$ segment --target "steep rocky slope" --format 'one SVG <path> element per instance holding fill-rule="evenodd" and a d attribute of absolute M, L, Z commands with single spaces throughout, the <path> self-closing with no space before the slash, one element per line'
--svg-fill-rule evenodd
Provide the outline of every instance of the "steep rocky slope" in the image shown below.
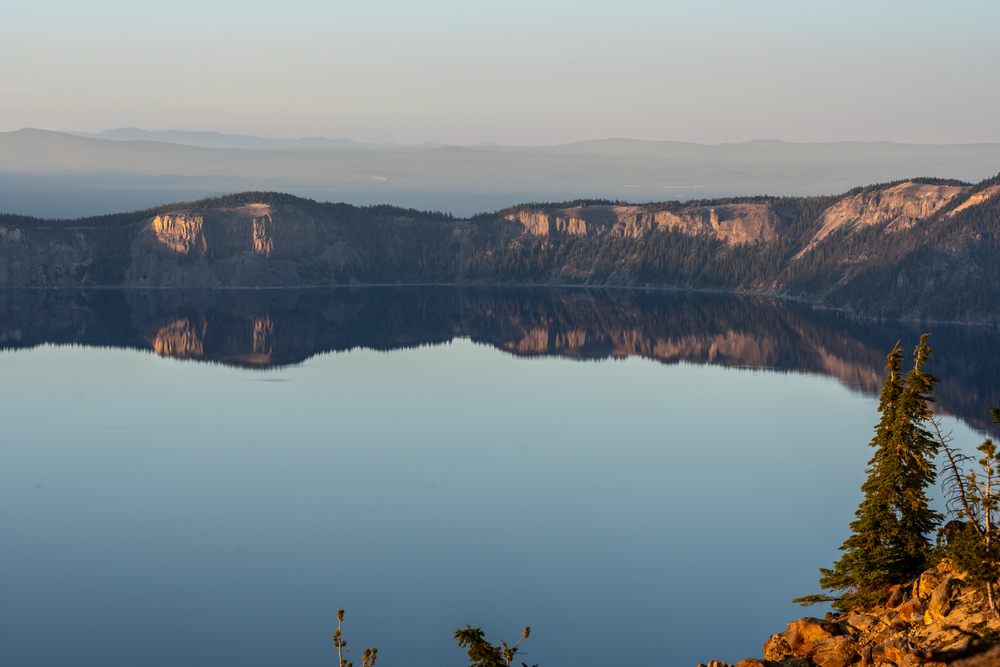
<path fill-rule="evenodd" d="M 645 285 L 732 290 L 788 295 L 867 316 L 958 321 L 997 321 L 1000 317 L 1000 263 L 995 259 L 1000 239 L 1000 176 L 972 186 L 934 178 L 858 188 L 838 197 L 796 199 L 763 197 L 689 203 L 669 202 L 635 207 L 610 202 L 575 202 L 573 206 L 526 205 L 500 212 L 495 220 L 485 216 L 473 220 L 490 234 L 471 249 L 467 269 L 469 279 L 502 282 Z"/>
<path fill-rule="evenodd" d="M 929 217 L 970 188 L 959 186 L 919 184 L 908 182 L 884 190 L 866 191 L 846 197 L 826 210 L 818 221 L 818 228 L 806 246 L 796 257 L 803 255 L 834 231 L 846 226 L 865 227 L 883 224 L 887 232 L 897 231 L 908 228 Z M 979 195 L 967 200 L 963 208 L 985 201 L 985 197 Z"/>

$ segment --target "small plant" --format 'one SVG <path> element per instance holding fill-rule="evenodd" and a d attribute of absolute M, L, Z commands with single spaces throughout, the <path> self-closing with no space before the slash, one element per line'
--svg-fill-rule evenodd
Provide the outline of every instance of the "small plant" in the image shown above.
<path fill-rule="evenodd" d="M 346 647 L 346 642 L 342 638 L 341 626 L 344 618 L 344 609 L 338 609 L 338 626 L 333 637 L 335 646 L 338 650 L 339 667 L 353 667 L 353 663 L 347 661 L 343 655 L 349 651 Z M 376 659 L 377 648 L 366 648 L 363 654 L 363 658 L 362 667 L 374 667 Z"/>
<path fill-rule="evenodd" d="M 470 661 L 470 667 L 509 667 L 522 641 L 530 635 L 530 626 L 526 625 L 521 638 L 514 646 L 509 647 L 507 643 L 501 640 L 500 645 L 495 646 L 486 641 L 481 627 L 473 628 L 466 623 L 466 629 L 456 628 L 454 638 L 462 648 L 468 647 L 468 654 Z M 523 667 L 527 667 L 526 663 L 521 662 Z"/>

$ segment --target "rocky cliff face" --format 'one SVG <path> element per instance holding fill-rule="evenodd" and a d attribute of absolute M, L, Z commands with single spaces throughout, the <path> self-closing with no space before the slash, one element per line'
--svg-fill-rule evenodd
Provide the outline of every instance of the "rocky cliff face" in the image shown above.
<path fill-rule="evenodd" d="M 597 205 L 558 209 L 522 210 L 504 216 L 506 220 L 520 224 L 522 234 L 534 236 L 567 236 L 590 237 L 610 233 L 633 238 L 640 238 L 651 231 L 673 229 L 689 235 L 709 235 L 720 239 L 729 244 L 741 244 L 772 241 L 780 234 L 789 215 L 783 216 L 769 206 L 758 204 L 727 204 L 716 206 L 692 206 L 675 212 L 656 210 L 650 207 Z"/>
<path fill-rule="evenodd" d="M 518 210 L 504 215 L 504 219 L 517 224 L 521 233 L 530 236 L 550 237 L 563 236 L 592 237 L 608 233 L 637 238 L 657 230 L 674 230 L 690 235 L 704 235 L 720 239 L 729 245 L 741 245 L 756 242 L 768 243 L 780 237 L 789 224 L 796 221 L 796 213 L 783 207 L 756 203 L 732 203 L 728 204 L 680 207 L 673 210 L 663 210 L 655 206 L 624 206 L 596 205 L 568 208 L 536 208 Z M 937 185 L 908 182 L 884 189 L 872 188 L 844 198 L 822 211 L 799 257 L 834 231 L 846 227 L 857 229 L 887 223 L 886 232 L 901 231 L 929 218 L 969 190 L 970 186 Z M 1000 192 L 1000 184 L 974 194 L 950 212 L 949 216 L 986 201 Z"/>
<path fill-rule="evenodd" d="M 201 257 L 218 257 L 246 253 L 278 259 L 295 259 L 316 252 L 318 240 L 315 220 L 311 216 L 287 207 L 281 210 L 262 204 L 252 204 L 235 208 L 220 208 L 191 211 L 181 211 L 155 216 L 139 239 L 166 256 Z"/>
<path fill-rule="evenodd" d="M 189 286 L 214 287 L 256 285 L 297 285 L 305 282 L 299 274 L 297 261 L 320 255 L 327 249 L 320 241 L 317 222 L 312 216 L 293 207 L 274 207 L 261 204 L 252 204 L 239 207 L 176 211 L 159 215 L 143 225 L 131 250 L 131 263 L 125 279 L 125 285 L 140 287 L 166 287 Z"/>
<path fill-rule="evenodd" d="M 897 231 L 909 228 L 918 222 L 927 219 L 969 188 L 960 186 L 942 186 L 907 182 L 888 189 L 862 193 L 842 199 L 839 203 L 824 211 L 818 222 L 818 228 L 800 255 L 811 249 L 834 230 L 850 225 L 859 228 L 888 222 L 887 231 Z"/>

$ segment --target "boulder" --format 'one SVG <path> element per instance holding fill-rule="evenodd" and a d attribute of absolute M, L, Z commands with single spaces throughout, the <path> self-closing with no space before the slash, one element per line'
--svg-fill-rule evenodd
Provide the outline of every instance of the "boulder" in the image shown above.
<path fill-rule="evenodd" d="M 877 622 L 877 618 L 874 616 L 866 614 L 861 614 L 852 612 L 846 619 L 846 623 L 853 628 L 861 631 L 865 631 L 871 627 Z"/>
<path fill-rule="evenodd" d="M 785 639 L 793 654 L 798 657 L 807 658 L 812 658 L 815 651 L 813 647 L 814 643 L 820 640 L 828 639 L 845 634 L 843 630 L 839 625 L 832 622 L 810 617 L 805 617 L 788 624 Z"/>
<path fill-rule="evenodd" d="M 888 598 L 886 602 L 886 607 L 892 609 L 898 607 L 910 598 L 909 586 L 905 586 L 897 584 L 890 588 Z"/>
<path fill-rule="evenodd" d="M 958 569 L 952 561 L 948 558 L 943 558 L 934 568 L 941 574 L 949 576 L 956 576 L 960 574 Z"/>
<path fill-rule="evenodd" d="M 765 667 L 765 664 L 761 660 L 750 658 L 741 660 L 737 663 L 736 663 L 735 667 Z"/>
<path fill-rule="evenodd" d="M 708 663 L 707 667 L 729 667 L 728 663 L 722 660 L 713 660 Z"/>
<path fill-rule="evenodd" d="M 785 638 L 784 633 L 773 635 L 764 645 L 764 659 L 768 661 L 777 662 L 781 661 L 793 656 L 793 653 Z"/>
<path fill-rule="evenodd" d="M 931 568 L 921 574 L 916 586 L 916 596 L 922 599 L 926 599 L 930 597 L 933 591 L 945 578 L 936 568 Z"/>
<path fill-rule="evenodd" d="M 820 667 L 846 667 L 856 661 L 859 656 L 856 646 L 849 636 L 843 635 L 824 639 L 820 639 L 813 642 L 811 659 Z"/>
<path fill-rule="evenodd" d="M 914 620 L 913 615 L 924 611 L 925 607 L 922 601 L 917 597 L 913 597 L 904 603 L 898 606 L 896 610 L 902 619 L 909 622 Z"/>
<path fill-rule="evenodd" d="M 911 647 L 908 641 L 903 638 L 897 638 L 872 647 L 871 660 L 876 663 L 888 661 L 900 666 L 911 652 Z"/>
<path fill-rule="evenodd" d="M 960 593 L 963 585 L 962 580 L 955 578 L 948 578 L 939 584 L 931 593 L 924 619 L 925 624 L 929 624 L 937 620 L 945 618 L 952 611 L 952 603 Z"/>

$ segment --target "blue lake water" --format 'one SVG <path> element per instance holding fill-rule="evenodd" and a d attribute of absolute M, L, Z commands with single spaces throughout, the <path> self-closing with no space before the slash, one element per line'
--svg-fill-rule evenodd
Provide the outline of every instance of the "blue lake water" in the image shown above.
<path fill-rule="evenodd" d="M 796 617 L 823 612 L 791 605 L 791 598 L 817 591 L 817 569 L 834 561 L 858 503 L 876 414 L 880 361 L 898 338 L 911 349 L 920 326 L 866 325 L 760 300 L 576 293 L 473 293 L 360 290 L 340 295 L 175 295 L 6 293 L 0 296 L 0 594 L 0 663 L 7 665 L 332 665 L 336 608 L 347 609 L 344 633 L 356 665 L 365 646 L 377 646 L 380 665 L 466 665 L 468 659 L 451 638 L 456 626 L 482 626 L 490 640 L 513 639 L 530 623 L 533 635 L 522 645 L 528 665 L 684 665 L 761 656 L 763 641 Z M 997 332 L 938 327 L 932 337 L 945 425 L 967 450 L 977 445 L 997 359 L 970 357 L 996 343 Z"/>

